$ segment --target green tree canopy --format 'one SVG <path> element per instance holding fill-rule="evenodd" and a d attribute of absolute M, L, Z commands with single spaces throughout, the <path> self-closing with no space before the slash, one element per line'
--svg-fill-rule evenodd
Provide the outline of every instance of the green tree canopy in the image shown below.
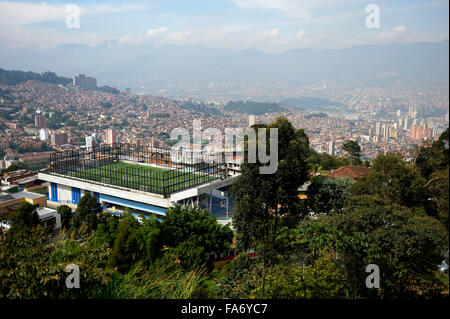
<path fill-rule="evenodd" d="M 385 200 L 391 201 L 395 203 L 409 207 L 418 207 L 422 206 L 424 200 L 424 194 L 422 189 L 426 181 L 421 177 L 419 172 L 414 167 L 407 165 L 399 155 L 395 154 L 379 154 L 374 161 L 368 176 L 360 178 L 352 185 L 352 193 L 356 195 L 376 195 L 381 197 Z"/>
<path fill-rule="evenodd" d="M 16 212 L 12 216 L 11 220 L 12 226 L 12 231 L 17 232 L 27 231 L 31 228 L 39 224 L 39 218 L 35 208 L 33 205 L 27 202 L 24 202 L 19 205 Z"/>
<path fill-rule="evenodd" d="M 379 266 L 381 275 L 381 292 L 384 297 L 409 297 L 420 294 L 433 294 L 443 288 L 436 281 L 434 277 L 438 266 L 444 259 L 444 253 L 448 248 L 448 234 L 442 224 L 434 218 L 417 214 L 405 207 L 385 202 L 381 204 L 381 199 L 364 197 L 358 197 L 351 200 L 352 205 L 345 214 L 336 215 L 329 218 L 328 223 L 342 232 L 344 241 L 341 247 L 341 259 L 346 268 L 347 275 L 353 291 L 358 295 L 367 295 L 368 291 L 365 286 L 365 275 L 364 270 L 367 265 L 373 263 Z"/>
<path fill-rule="evenodd" d="M 361 148 L 357 141 L 351 140 L 347 140 L 343 145 L 342 149 L 347 152 L 350 158 L 352 164 L 359 165 L 362 163 L 361 160 Z"/>
<path fill-rule="evenodd" d="M 71 219 L 71 227 L 76 230 L 80 230 L 82 226 L 86 228 L 86 232 L 89 233 L 96 230 L 99 222 L 100 215 L 102 211 L 101 206 L 97 201 L 96 197 L 89 193 L 86 193 L 80 200 L 77 206 L 75 213 Z"/>
<path fill-rule="evenodd" d="M 308 202 L 308 207 L 316 213 L 320 213 L 341 212 L 344 207 L 345 200 L 351 195 L 351 187 L 354 181 L 348 178 L 331 178 L 321 175 L 317 175 L 312 178 L 307 190 Z"/>
<path fill-rule="evenodd" d="M 308 138 L 303 130 L 295 130 L 291 123 L 284 117 L 280 117 L 269 125 L 258 125 L 253 127 L 260 127 L 267 130 L 266 138 L 269 138 L 269 128 L 278 128 L 278 168 L 275 174 L 261 174 L 259 169 L 262 165 L 259 161 L 255 163 L 248 163 L 248 151 L 249 143 L 256 143 L 257 147 L 262 147 L 257 137 L 256 141 L 247 141 L 245 145 L 245 160 L 241 168 L 241 174 L 233 184 L 232 193 L 236 204 L 233 215 L 233 224 L 237 231 L 239 245 L 243 248 L 253 248 L 262 243 L 267 244 L 275 244 L 274 240 L 280 227 L 284 223 L 296 224 L 305 214 L 305 210 L 297 196 L 299 187 L 307 181 L 309 177 L 307 164 L 306 160 L 309 154 L 309 147 Z M 267 149 L 270 143 L 266 142 Z"/>
<path fill-rule="evenodd" d="M 70 226 L 70 222 L 72 215 L 72 210 L 69 206 L 65 205 L 62 205 L 58 206 L 57 210 L 60 215 L 61 219 L 61 227 L 65 229 L 68 229 Z"/>
<path fill-rule="evenodd" d="M 117 267 L 120 272 L 127 272 L 140 258 L 140 247 L 137 233 L 140 226 L 136 218 L 130 215 L 120 220 L 118 224 L 113 247 L 109 261 L 109 264 L 113 267 Z"/>
<path fill-rule="evenodd" d="M 197 208 L 191 209 L 183 209 L 179 206 L 169 207 L 161 227 L 163 242 L 177 256 L 182 266 L 188 269 L 201 265 L 206 259 L 208 253 L 214 252 L 219 254 L 229 249 L 232 243 L 233 235 L 231 230 L 228 226 L 223 226 L 218 223 L 215 217 L 210 214 L 205 210 L 201 210 Z"/>

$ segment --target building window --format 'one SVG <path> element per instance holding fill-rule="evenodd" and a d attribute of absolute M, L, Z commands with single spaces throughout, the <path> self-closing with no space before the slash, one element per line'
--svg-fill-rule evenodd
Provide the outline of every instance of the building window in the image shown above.
<path fill-rule="evenodd" d="M 57 184 L 52 182 L 51 185 L 51 200 L 57 202 L 58 202 L 58 195 L 57 188 Z"/>

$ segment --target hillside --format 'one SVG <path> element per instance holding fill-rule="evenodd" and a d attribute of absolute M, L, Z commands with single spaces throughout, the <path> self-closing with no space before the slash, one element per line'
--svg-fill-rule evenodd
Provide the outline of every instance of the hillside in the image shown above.
<path fill-rule="evenodd" d="M 243 102 L 245 101 L 229 101 L 223 108 L 228 111 L 232 111 L 240 113 L 245 113 L 250 114 L 259 115 L 267 113 L 282 112 L 287 110 L 276 103 L 257 102 L 251 101 Z"/>
<path fill-rule="evenodd" d="M 319 98 L 313 97 L 303 97 L 299 98 L 288 98 L 281 101 L 280 102 L 281 105 L 289 106 L 301 110 L 309 111 L 310 110 L 325 110 L 336 107 L 342 107 L 343 105 L 337 102 L 330 101 L 326 99 Z"/>
<path fill-rule="evenodd" d="M 53 72 L 49 72 L 37 73 L 29 71 L 28 72 L 13 70 L 7 70 L 0 68 L 0 85 L 15 85 L 31 80 L 38 80 L 44 82 L 55 84 L 59 84 L 66 85 L 71 83 L 71 79 L 63 77 L 58 76 Z"/>

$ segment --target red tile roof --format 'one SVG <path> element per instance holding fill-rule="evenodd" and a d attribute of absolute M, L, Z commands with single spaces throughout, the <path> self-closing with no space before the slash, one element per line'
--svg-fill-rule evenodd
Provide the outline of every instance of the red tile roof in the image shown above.
<path fill-rule="evenodd" d="M 338 177 L 340 178 L 347 177 L 353 179 L 355 179 L 363 176 L 367 176 L 369 172 L 369 168 L 363 166 L 359 166 L 349 165 L 348 166 L 344 166 L 336 169 L 332 171 L 331 172 L 328 176 L 332 178 Z"/>

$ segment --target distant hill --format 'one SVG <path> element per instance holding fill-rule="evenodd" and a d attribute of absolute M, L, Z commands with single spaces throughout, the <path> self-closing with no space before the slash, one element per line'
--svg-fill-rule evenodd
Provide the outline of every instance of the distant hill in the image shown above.
<path fill-rule="evenodd" d="M 282 105 L 293 107 L 300 110 L 325 110 L 331 107 L 340 107 L 344 106 L 340 103 L 331 101 L 325 99 L 313 97 L 303 97 L 299 98 L 288 98 L 278 102 Z"/>
<path fill-rule="evenodd" d="M 223 116 L 223 115 L 217 108 L 207 105 L 204 103 L 197 104 L 190 102 L 184 102 L 180 104 L 180 107 L 198 113 L 200 113 L 211 116 Z"/>
<path fill-rule="evenodd" d="M 60 84 L 65 85 L 69 84 L 72 80 L 68 78 L 57 76 L 54 72 L 49 72 L 37 73 L 29 71 L 28 72 L 12 70 L 7 70 L 0 68 L 0 85 L 15 85 L 31 80 L 37 80 L 54 84 Z"/>
<path fill-rule="evenodd" d="M 250 114 L 259 115 L 267 113 L 282 112 L 288 110 L 275 103 L 258 102 L 250 101 L 245 102 L 243 101 L 229 101 L 223 108 L 228 111 L 232 111 L 240 113 L 245 113 Z"/>
<path fill-rule="evenodd" d="M 105 85 L 101 86 L 103 87 L 98 87 L 97 90 L 100 91 L 108 93 L 117 94 L 121 93 L 120 92 L 118 89 Z"/>

